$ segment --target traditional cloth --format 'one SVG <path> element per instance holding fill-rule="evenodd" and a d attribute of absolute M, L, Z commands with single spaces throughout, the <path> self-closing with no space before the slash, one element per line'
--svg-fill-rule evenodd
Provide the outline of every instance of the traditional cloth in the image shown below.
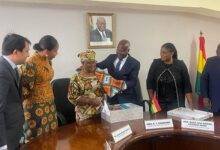
<path fill-rule="evenodd" d="M 112 97 L 121 91 L 125 89 L 126 89 L 126 85 L 124 81 L 122 80 L 117 80 L 111 76 L 109 74 L 107 70 L 105 70 L 97 69 L 96 71 L 96 75 L 99 81 L 100 83 L 101 81 L 104 90 L 106 94 L 110 97 Z"/>

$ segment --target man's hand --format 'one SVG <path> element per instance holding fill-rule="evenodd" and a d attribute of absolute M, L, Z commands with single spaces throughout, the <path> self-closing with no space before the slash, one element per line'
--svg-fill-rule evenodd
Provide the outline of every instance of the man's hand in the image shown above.
<path fill-rule="evenodd" d="M 122 88 L 122 91 L 126 90 L 127 88 L 126 82 Z"/>
<path fill-rule="evenodd" d="M 206 108 L 210 108 L 211 107 L 210 100 L 209 98 L 203 98 L 204 107 Z"/>

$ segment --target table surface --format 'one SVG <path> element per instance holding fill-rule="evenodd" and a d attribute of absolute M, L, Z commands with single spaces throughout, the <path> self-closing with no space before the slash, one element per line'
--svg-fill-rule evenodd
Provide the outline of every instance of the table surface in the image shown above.
<path fill-rule="evenodd" d="M 112 149 L 122 149 L 127 144 L 136 140 L 143 138 L 147 138 L 160 135 L 160 136 L 172 134 L 189 135 L 208 138 L 209 139 L 220 140 L 220 116 L 215 116 L 209 120 L 214 122 L 215 128 L 215 132 L 203 132 L 195 130 L 181 129 L 180 120 L 174 120 L 174 128 L 164 129 L 151 130 L 145 131 L 144 120 L 155 119 L 159 119 L 170 118 L 164 113 L 158 113 L 154 115 L 150 115 L 144 111 L 144 117 L 143 119 L 121 122 L 111 124 L 107 122 L 99 117 L 93 118 L 80 123 L 75 123 L 60 127 L 57 130 L 43 135 L 22 146 L 21 150 L 41 150 L 39 149 L 48 150 L 103 150 L 105 146 L 106 141 L 108 142 Z M 133 134 L 127 137 L 118 143 L 114 143 L 110 133 L 128 124 L 129 124 L 131 127 Z"/>

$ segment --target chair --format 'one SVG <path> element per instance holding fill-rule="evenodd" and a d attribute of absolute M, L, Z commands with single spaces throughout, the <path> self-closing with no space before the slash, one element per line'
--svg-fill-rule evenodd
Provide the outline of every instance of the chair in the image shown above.
<path fill-rule="evenodd" d="M 58 121 L 58 125 L 61 126 L 74 122 L 75 122 L 75 112 L 74 108 L 76 108 L 69 102 L 68 97 L 68 90 L 70 79 L 68 78 L 59 78 L 61 79 L 56 79 L 51 82 L 52 86 L 55 100 L 54 98 L 54 101 L 56 106 L 57 112 Z"/>
<path fill-rule="evenodd" d="M 137 95 L 137 105 L 143 106 L 143 111 L 150 111 L 148 109 L 149 107 L 149 101 L 148 100 L 144 100 L 142 95 L 140 83 L 139 79 L 138 77 L 137 82 L 135 88 Z M 147 106 L 148 108 L 146 108 Z"/>

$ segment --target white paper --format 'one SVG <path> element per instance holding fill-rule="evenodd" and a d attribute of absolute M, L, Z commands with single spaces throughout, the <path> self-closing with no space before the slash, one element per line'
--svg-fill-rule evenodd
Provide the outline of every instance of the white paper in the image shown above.
<path fill-rule="evenodd" d="M 107 121 L 107 122 L 112 123 L 126 121 L 130 120 L 143 119 L 143 107 L 141 106 L 130 103 L 124 103 L 122 106 L 121 104 L 122 108 L 118 109 L 110 109 L 110 105 L 108 108 L 109 108 L 108 110 L 110 111 L 110 115 L 107 115 L 104 109 L 101 113 L 102 120 L 103 119 Z M 104 104 L 103 102 L 103 106 L 102 110 L 104 108 Z"/>
<path fill-rule="evenodd" d="M 0 147 L 0 150 L 7 150 L 7 145 L 3 145 L 5 146 Z"/>
<path fill-rule="evenodd" d="M 116 144 L 118 141 L 119 141 L 132 134 L 132 131 L 129 125 L 127 125 L 123 127 L 113 132 L 112 131 L 112 136 Z"/>
<path fill-rule="evenodd" d="M 110 110 L 109 109 L 106 101 L 104 101 L 104 105 L 102 111 L 104 113 L 109 116 L 110 116 Z"/>
<path fill-rule="evenodd" d="M 169 128 L 173 128 L 173 123 L 172 119 L 160 119 L 156 120 L 149 120 L 145 121 L 145 129 L 147 130 L 154 129 Z"/>
<path fill-rule="evenodd" d="M 213 113 L 208 112 L 194 109 L 195 110 L 192 110 L 188 108 L 181 107 L 179 108 L 178 108 L 168 111 L 167 114 L 169 116 L 177 117 L 182 119 L 197 120 L 204 120 L 209 118 L 213 116 Z"/>
<path fill-rule="evenodd" d="M 181 126 L 182 128 L 193 129 L 207 131 L 213 131 L 214 133 L 214 122 L 210 121 L 203 121 L 193 120 L 181 119 Z"/>

